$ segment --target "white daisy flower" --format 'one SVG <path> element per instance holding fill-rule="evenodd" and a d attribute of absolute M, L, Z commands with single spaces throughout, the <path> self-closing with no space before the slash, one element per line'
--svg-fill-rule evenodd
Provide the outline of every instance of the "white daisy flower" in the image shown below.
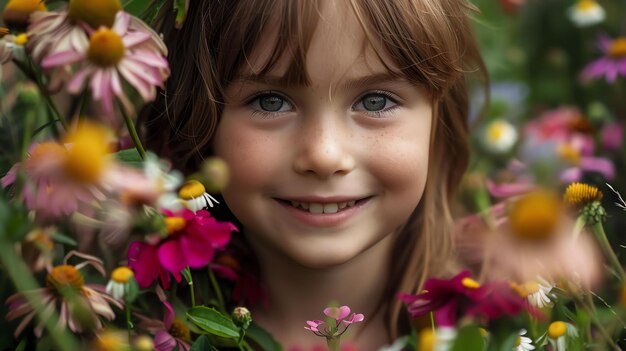
<path fill-rule="evenodd" d="M 483 144 L 486 149 L 494 153 L 499 154 L 505 153 L 509 151 L 517 141 L 518 137 L 517 131 L 514 125 L 502 119 L 498 119 L 488 124 L 484 130 L 483 140 Z"/>
<path fill-rule="evenodd" d="M 207 192 L 203 184 L 196 180 L 188 180 L 179 191 L 179 196 L 184 202 L 186 207 L 194 212 L 209 207 L 213 208 L 214 204 L 213 203 L 219 204 L 220 203 Z"/>
<path fill-rule="evenodd" d="M 567 351 L 567 342 L 568 338 L 574 338 L 578 337 L 578 332 L 576 327 L 572 324 L 561 321 L 556 321 L 551 323 L 548 329 L 547 333 L 548 337 L 548 341 L 552 347 L 554 351 Z"/>
<path fill-rule="evenodd" d="M 593 25 L 602 22 L 606 18 L 605 10 L 594 0 L 579 0 L 577 3 L 568 9 L 568 15 L 574 24 L 580 27 L 585 27 Z"/>
<path fill-rule="evenodd" d="M 552 300 L 556 299 L 556 295 L 550 292 L 556 286 L 541 278 L 538 278 L 538 282 L 532 282 L 525 284 L 525 287 L 528 292 L 528 302 L 533 306 L 539 308 L 550 307 L 554 306 Z"/>
<path fill-rule="evenodd" d="M 129 285 L 134 276 L 133 271 L 129 268 L 125 266 L 122 266 L 115 269 L 111 274 L 111 278 L 107 285 L 105 289 L 106 293 L 110 294 L 113 298 L 121 300 L 125 297 L 129 290 Z"/>
<path fill-rule="evenodd" d="M 527 329 L 524 329 L 520 330 L 519 335 L 516 341 L 515 347 L 515 351 L 530 351 L 535 349 L 535 347 L 532 343 L 532 340 L 528 337 L 525 336 L 527 332 Z"/>

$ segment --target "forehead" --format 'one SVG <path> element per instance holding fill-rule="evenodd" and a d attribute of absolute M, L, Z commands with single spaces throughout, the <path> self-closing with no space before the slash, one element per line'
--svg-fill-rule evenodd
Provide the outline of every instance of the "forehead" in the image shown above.
<path fill-rule="evenodd" d="M 286 84 L 299 84 L 303 82 L 293 82 L 287 77 L 290 69 L 296 69 L 306 77 L 307 85 L 334 85 L 343 80 L 384 73 L 398 75 L 399 70 L 380 42 L 373 38 L 368 38 L 349 1 L 322 0 L 312 13 L 305 13 L 298 19 L 301 26 L 292 27 L 293 32 L 285 32 L 285 26 L 280 22 L 286 20 L 278 10 L 272 13 L 265 28 L 261 34 L 258 41 L 240 68 L 239 77 L 260 76 L 276 76 L 285 78 Z M 291 40 L 284 40 L 284 36 L 291 36 Z"/>

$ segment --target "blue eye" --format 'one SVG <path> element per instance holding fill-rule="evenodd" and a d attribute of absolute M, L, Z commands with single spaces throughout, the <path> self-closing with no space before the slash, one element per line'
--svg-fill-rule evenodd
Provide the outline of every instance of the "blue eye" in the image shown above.
<path fill-rule="evenodd" d="M 268 113 L 270 114 L 290 111 L 293 107 L 290 102 L 287 101 L 287 99 L 280 95 L 275 93 L 263 93 L 256 96 L 251 100 L 249 101 L 248 105 L 258 112 L 261 113 Z"/>
<path fill-rule="evenodd" d="M 353 108 L 356 111 L 361 111 L 372 114 L 379 115 L 383 113 L 387 112 L 398 106 L 398 105 L 390 95 L 386 93 L 380 92 L 375 92 L 373 93 L 368 93 L 362 96 Z"/>

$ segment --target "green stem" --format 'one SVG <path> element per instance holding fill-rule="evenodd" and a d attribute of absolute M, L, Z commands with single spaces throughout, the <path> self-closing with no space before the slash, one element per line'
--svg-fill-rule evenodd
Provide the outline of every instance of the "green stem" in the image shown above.
<path fill-rule="evenodd" d="M 604 230 L 601 222 L 598 222 L 591 226 L 591 228 L 595 235 L 601 247 L 611 264 L 613 268 L 618 275 L 618 277 L 622 283 L 626 282 L 626 275 L 620 262 L 611 246 L 609 241 Z"/>
<path fill-rule="evenodd" d="M 189 282 L 190 294 L 192 307 L 195 307 L 196 305 L 195 298 L 195 294 L 193 280 Z"/>
<path fill-rule="evenodd" d="M 340 342 L 339 338 L 330 337 L 328 338 L 327 339 L 327 343 L 329 350 L 330 351 L 338 351 L 340 346 Z"/>
<path fill-rule="evenodd" d="M 120 111 L 125 121 L 127 128 L 132 139 L 142 159 L 145 159 L 146 153 L 143 147 L 135 127 L 133 120 L 128 115 L 120 103 Z"/>
<path fill-rule="evenodd" d="M 209 274 L 209 278 L 211 282 L 212 287 L 215 293 L 218 300 L 219 305 L 221 312 L 226 313 L 226 309 L 224 300 L 221 291 L 214 274 L 212 270 L 209 268 L 208 270 Z"/>
<path fill-rule="evenodd" d="M 73 336 L 68 333 L 66 329 L 57 328 L 58 319 L 55 312 L 51 315 L 45 312 L 45 307 L 41 302 L 40 297 L 33 294 L 25 293 L 22 295 L 33 307 L 39 318 L 43 323 L 55 345 L 61 350 L 69 351 L 78 350 L 79 346 Z M 25 292 L 34 290 L 39 287 L 23 260 L 13 249 L 8 249 L 3 251 L 3 255 L 0 255 L 0 260 L 18 291 Z M 4 239 L 0 239 L 0 247 L 9 248 L 13 248 L 13 244 Z M 0 233 L 0 238 L 6 237 L 7 233 Z"/>
<path fill-rule="evenodd" d="M 129 343 L 131 343 L 132 335 L 132 330 L 134 326 L 131 320 L 131 305 L 129 301 L 125 301 L 125 307 L 127 327 L 128 337 Z"/>

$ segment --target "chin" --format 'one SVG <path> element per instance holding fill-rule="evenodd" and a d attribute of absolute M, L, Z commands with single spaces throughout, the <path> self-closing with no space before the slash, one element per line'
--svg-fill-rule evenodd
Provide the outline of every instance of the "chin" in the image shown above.
<path fill-rule="evenodd" d="M 337 248 L 330 249 L 326 247 L 315 248 L 307 247 L 300 250 L 288 253 L 289 257 L 298 264 L 304 267 L 314 269 L 325 269 L 340 266 L 354 259 L 359 253 L 353 250 L 344 248 L 339 249 Z"/>

